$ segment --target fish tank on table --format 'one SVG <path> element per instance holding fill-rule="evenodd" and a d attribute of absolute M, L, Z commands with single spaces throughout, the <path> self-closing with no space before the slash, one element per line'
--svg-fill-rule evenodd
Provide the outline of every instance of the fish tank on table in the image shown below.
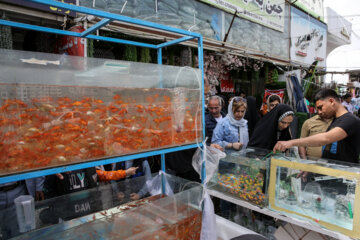
<path fill-rule="evenodd" d="M 178 193 L 172 196 L 156 195 L 141 200 L 141 205 L 136 201 L 128 204 L 126 208 L 116 207 L 76 219 L 72 220 L 73 224 L 71 225 L 64 223 L 34 231 L 20 236 L 14 239 L 35 239 L 41 237 L 41 239 L 185 239 L 200 239 L 202 215 L 200 202 L 202 191 L 201 187 L 197 186 Z"/>
<path fill-rule="evenodd" d="M 236 198 L 238 198 L 259 206 L 263 207 L 267 204 L 266 187 L 266 176 L 268 157 L 272 151 L 258 148 L 248 148 L 243 150 L 231 152 L 224 159 L 220 159 L 217 173 L 214 176 L 209 184 L 209 188 L 215 190 L 222 192 Z"/>
<path fill-rule="evenodd" d="M 356 238 L 360 238 L 360 209 L 359 200 L 360 188 L 359 184 L 360 176 L 360 166 L 357 164 L 321 159 L 317 161 L 300 159 L 288 157 L 273 157 L 271 161 L 269 184 L 269 209 L 288 214 L 293 217 L 297 218 L 317 224 L 325 228 L 343 233 L 351 237 Z"/>
<path fill-rule="evenodd" d="M 202 141 L 201 74 L 199 69 L 112 60 L 87 58 L 71 56 L 0 49 L 0 131 L 0 176 L 15 173 L 83 162 L 110 157 L 125 155 L 182 145 L 187 145 Z"/>
<path fill-rule="evenodd" d="M 7 239 L 10 237 L 16 237 L 19 239 L 36 239 L 40 237 L 48 237 L 45 239 L 51 239 L 52 234 L 59 234 L 71 228 L 78 228 L 80 225 L 107 217 L 112 217 L 118 214 L 123 214 L 136 208 L 152 203 L 152 207 L 157 209 L 156 213 L 152 213 L 146 208 L 140 213 L 143 215 L 156 216 L 157 219 L 164 218 L 169 222 L 176 222 L 177 220 L 172 212 L 172 205 L 165 202 L 161 202 L 157 205 L 153 203 L 168 196 L 161 194 L 160 181 L 160 177 L 158 173 L 153 175 L 151 179 L 140 177 L 119 181 L 89 189 L 51 198 L 41 201 L 35 202 L 35 208 L 32 220 L 35 222 L 34 227 L 31 232 L 23 233 L 19 232 L 21 224 L 16 221 L 17 217 L 15 206 L 1 211 L 2 221 L 0 221 L 0 233 L 8 233 L 0 239 Z M 198 193 L 191 192 L 194 196 L 187 199 L 188 195 L 180 197 L 176 195 L 200 185 L 169 174 L 164 174 L 166 181 L 166 193 L 170 195 L 175 195 L 177 200 L 177 212 L 185 211 L 187 214 L 193 206 L 197 210 L 196 204 Z M 130 197 L 135 193 L 140 194 L 140 199 L 136 200 Z M 181 220 L 186 226 L 187 217 Z M 125 225 L 119 229 L 128 229 Z M 159 188 L 152 186 L 158 184 Z M 198 189 L 199 195 L 201 190 Z M 138 216 L 138 214 L 130 216 Z M 118 193 L 121 193 L 121 198 Z"/>

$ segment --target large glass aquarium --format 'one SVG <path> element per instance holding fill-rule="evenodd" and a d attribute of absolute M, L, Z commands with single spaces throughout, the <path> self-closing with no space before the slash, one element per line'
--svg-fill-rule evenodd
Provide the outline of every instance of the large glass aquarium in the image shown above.
<path fill-rule="evenodd" d="M 29 219 L 33 224 L 27 224 L 27 218 L 23 216 L 21 222 L 17 221 L 17 213 L 15 206 L 0 211 L 3 221 L 0 222 L 0 229 L 5 232 L 11 232 L 14 239 L 199 239 L 201 227 L 201 204 L 202 190 L 198 183 L 194 183 L 181 178 L 166 174 L 162 175 L 154 174 L 151 178 L 141 177 L 114 182 L 96 187 L 35 202 L 34 210 L 30 211 Z M 165 178 L 165 192 L 168 195 L 162 194 L 160 178 Z M 142 196 L 138 201 L 131 198 L 132 193 L 137 193 Z M 120 199 L 118 193 L 122 193 Z M 21 231 L 21 225 L 25 230 Z M 8 239 L 8 235 L 3 238 Z"/>
<path fill-rule="evenodd" d="M 211 181 L 210 188 L 230 195 L 240 199 L 262 207 L 266 206 L 267 202 L 266 189 L 266 176 L 268 156 L 271 151 L 257 148 L 249 148 L 239 151 L 235 151 L 228 153 L 226 157 L 220 160 L 218 170 Z"/>
<path fill-rule="evenodd" d="M 156 195 L 130 204 L 124 207 L 118 207 L 98 212 L 72 221 L 78 223 L 71 226 L 67 223 L 63 223 L 55 226 L 52 226 L 25 234 L 18 237 L 15 239 L 119 239 L 183 239 L 199 239 L 201 230 L 202 214 L 200 207 L 201 191 L 200 187 L 197 187 L 178 193 L 173 196 Z"/>
<path fill-rule="evenodd" d="M 360 218 L 359 194 L 360 166 L 337 161 L 321 160 L 316 161 L 291 158 L 277 157 L 271 159 L 271 163 L 269 185 L 269 208 L 273 210 L 288 214 L 300 219 L 312 222 L 328 229 L 338 231 L 355 238 L 360 238 Z"/>
<path fill-rule="evenodd" d="M 8 50 L 0 50 L 0 141 L 0 175 L 70 164 L 114 156 L 118 156 L 195 143 L 202 140 L 201 88 L 201 74 L 199 69 L 111 60 L 86 58 L 62 55 Z"/>

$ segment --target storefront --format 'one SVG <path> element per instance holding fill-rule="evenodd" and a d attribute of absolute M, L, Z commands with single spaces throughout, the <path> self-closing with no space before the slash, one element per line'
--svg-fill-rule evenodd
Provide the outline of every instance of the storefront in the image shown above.
<path fill-rule="evenodd" d="M 324 67 L 322 58 L 326 47 L 326 25 L 320 22 L 303 21 L 303 14 L 297 9 L 292 9 L 282 1 L 272 1 L 271 5 L 261 5 L 259 1 L 242 13 L 244 18 L 236 18 L 228 34 L 233 15 L 213 7 L 211 1 L 206 1 L 209 5 L 196 1 L 156 1 L 156 5 L 151 1 L 110 1 L 80 1 L 85 5 L 103 9 L 136 18 L 130 19 L 121 17 L 122 23 L 116 22 L 100 31 L 110 33 L 105 39 L 114 41 L 114 32 L 126 29 L 121 35 L 131 37 L 119 42 L 137 47 L 112 49 L 108 46 L 88 42 L 85 51 L 96 51 L 100 46 L 110 52 L 106 59 L 86 58 L 71 56 L 52 55 L 2 50 L 5 54 L 0 69 L 7 81 L 1 86 L 9 93 L 3 103 L 1 123 L 6 127 L 1 150 L 6 149 L 1 170 L 0 183 L 52 174 L 79 170 L 83 168 L 120 162 L 161 154 L 161 169 L 165 171 L 165 153 L 176 152 L 201 146 L 204 133 L 203 72 L 206 76 L 211 90 L 238 94 L 244 90 L 247 95 L 261 95 L 265 85 L 279 87 L 279 72 L 285 72 L 290 59 L 294 65 L 309 66 L 315 59 Z M 356 182 L 360 177 L 347 166 L 325 163 L 320 166 L 316 161 L 305 162 L 293 156 L 275 155 L 271 152 L 254 149 L 247 149 L 226 156 L 218 152 L 215 161 L 220 159 L 235 166 L 230 169 L 219 169 L 208 184 L 210 194 L 250 209 L 294 224 L 332 237 L 346 235 L 359 237 L 358 227 L 359 207 L 355 204 L 358 192 Z M 132 193 L 140 191 L 145 186 L 152 197 L 124 206 L 119 205 L 120 197 L 117 193 L 117 205 L 107 205 L 106 198 L 98 197 L 112 188 L 109 184 L 92 191 L 85 191 L 85 195 L 76 193 L 57 200 L 64 204 L 59 207 L 54 201 L 47 201 L 36 210 L 49 209 L 59 224 L 26 233 L 23 238 L 49 237 L 68 238 L 80 237 L 87 238 L 177 239 L 199 239 L 203 219 L 208 216 L 202 212 L 209 203 L 204 198 L 202 186 L 169 177 L 161 173 L 153 177 L 152 183 L 145 179 L 138 184 L 130 178 L 119 184 L 128 201 Z M 246 210 L 243 215 L 239 213 L 240 220 L 250 228 L 274 237 L 275 233 L 274 225 L 256 219 Z M 321 186 L 318 181 L 325 180 L 317 174 L 328 175 L 325 179 L 338 178 L 347 188 L 329 189 L 330 185 Z M 16 89 L 37 89 L 51 96 L 32 96 L 24 99 L 27 103 L 17 100 L 22 93 Z M 78 20 L 84 24 L 84 29 L 108 24 L 109 19 L 86 18 Z M 254 23 L 252 17 L 257 19 L 262 16 L 254 14 L 255 9 L 274 15 L 280 21 L 264 21 Z M 313 172 L 310 184 L 302 184 L 296 176 L 300 171 Z M 205 169 L 201 157 L 197 157 L 198 174 L 204 178 Z M 179 43 L 188 40 L 186 45 L 174 50 L 166 46 L 170 43 Z M 73 202 L 75 215 L 67 216 L 67 202 Z M 95 199 L 94 204 L 104 208 L 92 209 L 93 204 L 79 201 L 85 198 Z M 207 37 L 205 45 L 208 49 L 202 58 L 202 37 L 199 33 Z M 151 37 L 150 42 L 135 44 L 133 39 Z M 129 62 L 114 60 L 123 54 L 127 55 Z M 187 35 L 178 41 L 168 42 L 180 34 Z M 170 64 L 196 67 L 161 66 L 162 62 Z M 190 47 L 197 46 L 199 60 Z M 289 33 L 295 40 L 290 48 Z M 94 31 L 90 37 L 96 41 L 98 37 Z M 153 22 L 166 24 L 152 27 Z M 310 29 L 299 28 L 305 23 Z M 148 48 L 153 50 L 147 53 L 141 49 Z M 138 19 L 151 21 L 138 23 Z M 227 39 L 225 43 L 221 41 L 226 34 Z M 155 50 L 157 58 L 151 57 Z M 295 31 L 300 32 L 301 36 L 295 35 Z M 192 33 L 184 30 L 198 30 Z M 71 41 L 62 45 L 75 43 Z M 168 26 L 181 28 L 173 29 Z"/>

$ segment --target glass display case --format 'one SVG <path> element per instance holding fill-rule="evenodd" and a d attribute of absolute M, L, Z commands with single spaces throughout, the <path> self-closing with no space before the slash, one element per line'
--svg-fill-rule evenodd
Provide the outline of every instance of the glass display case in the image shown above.
<path fill-rule="evenodd" d="M 360 221 L 359 191 L 360 169 L 359 165 L 352 165 L 343 162 L 322 160 L 315 161 L 309 160 L 302 160 L 294 158 L 283 158 L 271 158 L 271 163 L 269 185 L 269 208 L 307 221 L 311 221 L 325 228 L 343 233 L 351 237 L 360 238 Z"/>
<path fill-rule="evenodd" d="M 119 239 L 200 239 L 202 213 L 200 209 L 200 203 L 202 191 L 201 187 L 197 186 L 177 193 L 174 196 L 156 195 L 124 205 L 108 209 L 52 226 L 47 227 L 18 236 L 16 239 Z"/>
<path fill-rule="evenodd" d="M 47 188 L 44 190 L 47 198 L 46 200 L 35 202 L 34 212 L 31 214 L 32 218 L 31 228 L 25 231 L 33 230 L 33 232 L 29 232 L 24 235 L 19 236 L 20 239 L 30 238 L 35 239 L 40 234 L 51 234 L 64 231 L 64 230 L 77 227 L 85 222 L 112 216 L 150 203 L 166 196 L 161 194 L 161 186 L 160 179 L 157 174 L 153 174 L 152 178 L 144 177 L 129 178 L 109 184 L 102 184 L 97 187 L 64 195 L 54 196 L 50 196 L 49 190 L 57 191 L 58 186 L 56 183 L 56 177 L 51 189 L 47 183 Z M 20 227 L 27 225 L 16 220 L 17 216 L 16 207 L 14 206 L 0 211 L 0 229 L 5 232 L 10 236 L 1 236 L 5 239 L 23 234 Z M 200 185 L 189 181 L 169 174 L 163 174 L 167 188 L 166 193 L 170 195 L 175 195 L 179 193 L 199 186 Z M 157 213 L 167 216 L 165 205 L 163 209 L 159 209 Z M 132 196 L 136 193 L 140 199 L 136 200 Z M 170 213 L 168 221 L 171 220 L 172 215 Z M 49 178 L 48 182 L 52 182 Z"/>
<path fill-rule="evenodd" d="M 15 173 L 77 163 L 109 157 L 118 156 L 194 143 L 202 141 L 201 80 L 201 73 L 199 69 L 100 59 L 95 59 L 35 52 L 28 52 L 0 49 L 0 74 L 0 176 Z"/>
<path fill-rule="evenodd" d="M 248 148 L 240 151 L 234 151 L 230 153 L 224 158 L 220 160 L 217 174 L 215 174 L 211 181 L 210 188 L 218 191 L 226 193 L 259 206 L 264 207 L 267 203 L 267 199 L 265 191 L 266 187 L 266 180 L 267 158 L 272 151 L 256 148 Z"/>

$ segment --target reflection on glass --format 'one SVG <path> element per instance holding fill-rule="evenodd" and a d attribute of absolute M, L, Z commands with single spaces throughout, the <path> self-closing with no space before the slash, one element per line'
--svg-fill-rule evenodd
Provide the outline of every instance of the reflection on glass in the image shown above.
<path fill-rule="evenodd" d="M 305 180 L 299 177 L 300 170 L 283 167 L 277 167 L 276 177 L 275 200 L 275 206 L 284 210 L 297 213 L 301 216 L 306 216 L 316 222 L 321 221 L 351 230 L 353 229 L 353 206 L 355 197 L 354 193 L 355 187 L 354 181 L 339 177 L 328 176 L 310 172 L 307 172 L 307 177 Z"/>

